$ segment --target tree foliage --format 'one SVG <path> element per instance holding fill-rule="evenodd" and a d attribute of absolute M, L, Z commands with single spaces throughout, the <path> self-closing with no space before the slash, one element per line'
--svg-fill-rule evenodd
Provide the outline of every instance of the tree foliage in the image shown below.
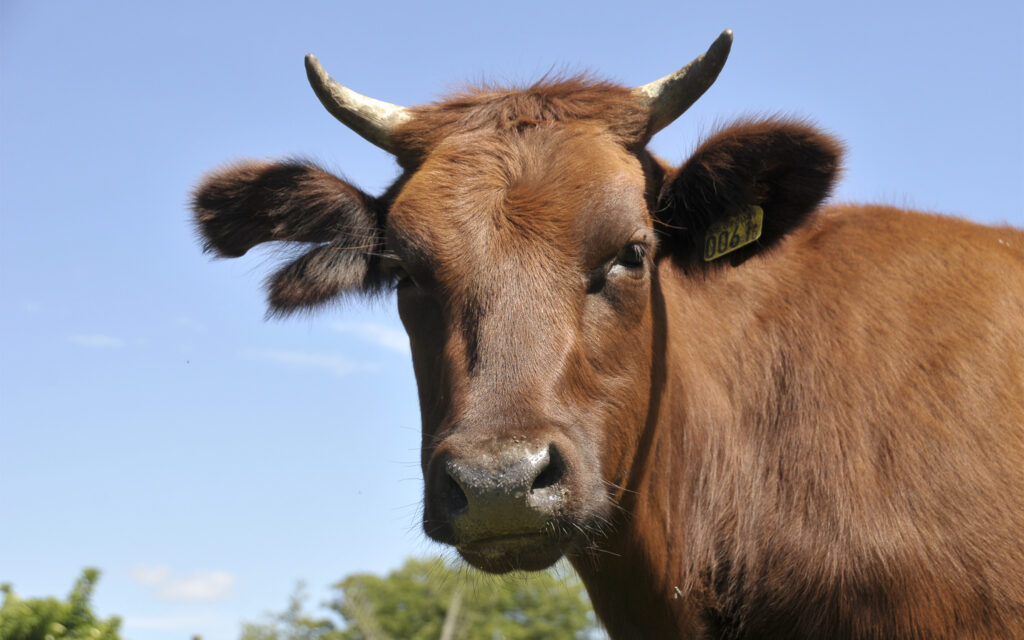
<path fill-rule="evenodd" d="M 288 608 L 283 612 L 271 615 L 269 621 L 264 623 L 244 623 L 240 640 L 341 640 L 341 633 L 330 619 L 313 617 L 305 611 L 304 604 L 307 599 L 304 584 L 300 583 L 290 597 Z"/>
<path fill-rule="evenodd" d="M 497 577 L 455 567 L 439 558 L 408 560 L 402 567 L 383 577 L 369 574 L 353 574 L 334 585 L 337 596 L 326 605 L 329 611 L 326 617 L 317 618 L 304 612 L 301 587 L 292 598 L 288 609 L 265 624 L 249 624 L 244 627 L 242 640 L 577 640 L 602 637 L 579 580 L 566 568 L 564 578 L 553 571 Z"/>
<path fill-rule="evenodd" d="M 98 618 L 92 610 L 91 597 L 100 573 L 97 569 L 87 568 L 76 582 L 67 600 L 63 601 L 53 597 L 45 598 L 22 599 L 15 594 L 10 584 L 0 585 L 4 598 L 0 610 L 0 640 L 120 640 L 119 631 L 121 620 L 116 616 L 105 620 Z"/>

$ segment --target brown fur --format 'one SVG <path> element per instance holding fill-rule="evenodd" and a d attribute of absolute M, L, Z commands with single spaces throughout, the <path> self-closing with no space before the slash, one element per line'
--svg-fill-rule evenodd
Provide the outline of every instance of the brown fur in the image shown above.
<path fill-rule="evenodd" d="M 541 81 L 521 90 L 514 90 L 498 87 L 473 88 L 438 103 L 414 107 L 412 111 L 413 118 L 402 127 L 396 136 L 400 150 L 397 155 L 400 164 L 407 169 L 415 168 L 439 142 L 454 135 L 482 131 L 512 131 L 544 123 L 592 123 L 608 131 L 619 142 L 628 148 L 644 141 L 648 115 L 627 89 L 613 84 L 578 76 L 574 78 Z"/>
<path fill-rule="evenodd" d="M 782 120 L 746 121 L 711 136 L 680 169 L 668 168 L 643 151 L 645 116 L 625 89 L 571 79 L 513 91 L 485 90 L 419 109 L 398 136 L 405 175 L 379 200 L 309 165 L 243 164 L 214 174 L 197 190 L 194 207 L 209 248 L 231 257 L 269 239 L 322 243 L 276 276 L 270 304 L 287 311 L 341 294 L 368 292 L 405 270 L 397 285 L 399 309 L 411 339 L 423 420 L 424 526 L 431 538 L 457 546 L 470 562 L 489 571 L 544 567 L 564 552 L 586 583 L 598 615 L 614 638 L 1024 638 L 1024 232 L 883 207 L 821 206 L 838 174 L 841 145 L 806 123 Z M 505 466 L 492 461 L 539 446 L 558 454 L 561 474 L 549 480 L 559 491 L 540 543 L 515 512 L 467 526 L 453 512 L 452 464 Z M 699 258 L 703 232 L 728 212 L 756 203 L 765 210 L 762 241 L 709 264 Z"/>

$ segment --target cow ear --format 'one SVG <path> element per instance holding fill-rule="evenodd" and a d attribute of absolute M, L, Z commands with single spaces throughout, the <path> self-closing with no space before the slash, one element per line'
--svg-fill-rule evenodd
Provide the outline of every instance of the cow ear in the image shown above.
<path fill-rule="evenodd" d="M 278 163 L 247 161 L 228 166 L 207 175 L 193 193 L 192 204 L 196 225 L 207 251 L 225 257 L 239 257 L 258 244 L 274 241 L 302 243 L 299 254 L 270 277 L 267 284 L 271 313 L 287 313 L 320 305 L 346 293 L 375 293 L 388 284 L 376 258 L 384 241 L 376 200 L 343 180 L 306 161 L 293 160 Z"/>
<path fill-rule="evenodd" d="M 838 175 L 843 148 L 839 142 L 804 122 L 774 119 L 742 122 L 722 130 L 703 143 L 686 163 L 666 176 L 659 199 L 656 215 L 671 239 L 669 243 L 683 259 L 702 262 L 735 250 L 733 261 L 741 261 L 771 246 L 806 219 L 830 193 Z M 757 237 L 748 244 L 745 240 Z"/>

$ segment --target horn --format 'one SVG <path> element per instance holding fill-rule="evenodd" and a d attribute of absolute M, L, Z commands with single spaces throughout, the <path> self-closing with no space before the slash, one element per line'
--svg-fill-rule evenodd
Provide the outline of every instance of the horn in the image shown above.
<path fill-rule="evenodd" d="M 364 96 L 343 86 L 330 77 L 313 54 L 306 54 L 305 65 L 309 81 L 315 93 L 328 112 L 345 125 L 373 144 L 391 153 L 397 152 L 391 135 L 394 129 L 411 118 L 409 110 L 404 107 Z"/>
<path fill-rule="evenodd" d="M 725 30 L 711 45 L 705 54 L 699 56 L 690 63 L 675 72 L 655 81 L 634 89 L 633 93 L 649 110 L 649 122 L 647 132 L 648 138 L 670 124 L 691 106 L 715 81 L 724 65 L 730 51 L 733 35 L 732 30 Z"/>

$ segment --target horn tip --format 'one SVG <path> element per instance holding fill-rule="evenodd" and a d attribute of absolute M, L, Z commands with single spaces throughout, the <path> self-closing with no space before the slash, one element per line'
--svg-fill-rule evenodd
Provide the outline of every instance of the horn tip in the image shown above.
<path fill-rule="evenodd" d="M 728 52 L 732 45 L 733 41 L 733 30 L 729 29 L 725 29 L 711 46 L 723 49 Z"/>
<path fill-rule="evenodd" d="M 329 82 L 329 76 L 321 65 L 317 57 L 311 53 L 307 53 L 304 59 L 306 74 L 311 85 L 319 96 L 322 87 Z"/>

